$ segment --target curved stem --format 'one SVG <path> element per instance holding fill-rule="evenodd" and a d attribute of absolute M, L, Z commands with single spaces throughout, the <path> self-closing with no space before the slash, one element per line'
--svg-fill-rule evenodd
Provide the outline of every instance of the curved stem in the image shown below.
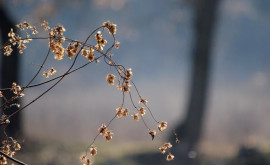
<path fill-rule="evenodd" d="M 27 164 L 12 157 L 11 157 L 2 151 L 0 151 L 0 154 L 8 159 L 21 165 L 27 165 Z"/>
<path fill-rule="evenodd" d="M 36 101 L 52 89 L 62 80 L 73 67 L 75 64 L 79 54 L 80 54 L 81 51 L 84 47 L 89 39 L 100 27 L 96 29 L 88 36 L 83 44 L 77 53 L 74 60 L 73 61 L 72 65 L 70 67 L 60 79 L 54 84 L 44 92 L 36 98 L 26 105 L 13 113 L 6 118 L 9 119 L 27 107 Z"/>
<path fill-rule="evenodd" d="M 27 87 L 22 87 L 21 91 L 18 92 L 18 95 L 17 95 L 13 96 L 13 97 L 6 101 L 5 102 L 4 104 L 0 106 L 0 110 L 1 109 L 9 104 L 17 98 L 18 98 L 19 93 L 20 95 L 24 90 L 25 89 L 34 81 L 34 80 L 40 72 L 44 65 L 47 60 L 50 53 L 50 49 L 49 49 L 47 54 L 44 60 L 43 61 L 43 62 L 36 74 L 34 76 L 29 82 L 26 86 Z"/>

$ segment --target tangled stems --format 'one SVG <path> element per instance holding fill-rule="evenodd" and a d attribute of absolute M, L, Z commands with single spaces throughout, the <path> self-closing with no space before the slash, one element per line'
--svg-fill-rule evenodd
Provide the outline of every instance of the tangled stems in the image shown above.
<path fill-rule="evenodd" d="M 132 87 L 134 87 L 139 98 L 139 103 L 146 107 L 155 123 L 158 124 L 158 132 L 161 132 L 167 128 L 167 122 L 163 121 L 158 121 L 155 117 L 147 104 L 147 100 L 141 96 L 135 84 L 131 79 L 133 75 L 132 70 L 126 68 L 122 65 L 115 62 L 110 54 L 114 49 L 118 49 L 120 43 L 115 39 L 116 29 L 116 25 L 108 21 L 103 23 L 103 26 L 101 26 L 92 31 L 83 42 L 72 39 L 64 36 L 65 29 L 62 25 L 58 25 L 53 28 L 49 27 L 47 22 L 45 21 L 41 24 L 45 31 L 50 30 L 48 37 L 31 37 L 27 31 L 27 29 L 32 30 L 32 34 L 36 34 L 37 32 L 35 27 L 26 22 L 17 25 L 21 31 L 25 32 L 26 37 L 21 37 L 13 32 L 13 28 L 8 35 L 10 38 L 9 42 L 5 43 L 0 49 L 0 51 L 4 51 L 4 55 L 9 56 L 12 52 L 12 45 L 18 45 L 19 52 L 22 53 L 26 48 L 25 44 L 33 40 L 49 40 L 49 49 L 38 70 L 30 81 L 24 86 L 20 86 L 14 82 L 11 88 L 0 89 L 0 97 L 4 98 L 4 102 L 0 107 L 3 114 L 0 120 L 0 126 L 5 127 L 10 123 L 10 119 L 41 98 L 59 84 L 64 78 L 64 77 L 81 69 L 94 62 L 97 62 L 103 58 L 104 63 L 111 67 L 113 67 L 118 76 L 118 82 L 116 86 L 122 93 L 122 101 L 119 108 L 116 109 L 116 113 L 107 124 L 103 124 L 98 130 L 97 134 L 87 148 L 84 155 L 81 158 L 81 162 L 87 165 L 91 164 L 89 157 L 97 155 L 97 148 L 94 144 L 99 135 L 103 135 L 106 141 L 110 141 L 114 135 L 113 131 L 108 129 L 111 124 L 115 119 L 127 116 L 129 115 L 129 109 L 124 107 L 126 102 L 125 95 L 129 94 L 129 100 L 137 113 L 131 115 L 135 121 L 139 121 L 140 118 L 154 141 L 157 133 L 155 129 L 151 129 L 144 118 L 146 111 L 142 106 L 135 104 L 131 93 Z M 72 63 L 64 73 L 56 77 L 40 83 L 32 85 L 32 83 L 45 67 L 44 67 L 49 57 L 53 52 L 55 60 L 62 60 L 65 53 L 69 59 L 73 59 Z M 30 102 L 20 108 L 10 115 L 5 115 L 5 110 L 15 105 L 14 101 L 19 98 L 24 96 L 23 92 L 26 90 L 44 85 L 51 82 L 55 82 L 44 91 Z M 9 141 L 8 135 L 6 135 L 6 140 L 9 143 L 3 143 L 1 154 L 3 158 L 7 158 L 12 161 L 16 162 L 16 159 L 11 159 L 15 152 L 20 149 L 8 147 L 10 150 L 3 150 L 8 146 L 19 143 L 16 141 Z M 112 42 L 106 51 L 103 50 L 108 41 L 101 34 L 107 29 L 112 38 Z M 89 60 L 88 62 L 74 69 L 73 69 L 80 54 Z M 115 85 L 116 76 L 111 73 L 107 75 L 106 80 L 109 85 Z M 44 71 L 43 75 L 47 78 L 55 74 L 56 70 L 52 67 L 49 71 Z M 8 99 L 5 96 L 5 92 L 12 90 L 14 95 Z M 96 40 L 96 45 L 89 44 L 88 41 L 93 35 Z M 66 48 L 62 47 L 64 43 L 68 43 Z M 5 161 L 2 162 L 0 157 L 0 164 L 5 164 Z M 170 160 L 173 159 L 170 152 Z M 165 153 L 163 147 L 162 153 Z M 99 53 L 99 57 L 95 55 Z M 3 133 L 6 134 L 5 130 Z"/>

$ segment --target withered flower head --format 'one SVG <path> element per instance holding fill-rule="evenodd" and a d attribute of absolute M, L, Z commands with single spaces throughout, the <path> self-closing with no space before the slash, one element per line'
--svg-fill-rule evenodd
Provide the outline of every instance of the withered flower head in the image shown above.
<path fill-rule="evenodd" d="M 11 153 L 10 144 L 7 144 L 3 146 L 2 151 L 8 154 L 10 151 Z"/>
<path fill-rule="evenodd" d="M 13 147 L 15 150 L 16 151 L 20 150 L 21 149 L 21 145 L 16 141 L 14 141 L 14 143 Z"/>
<path fill-rule="evenodd" d="M 160 148 L 159 146 L 159 150 L 160 150 L 162 154 L 166 153 L 166 150 L 172 147 L 172 144 L 169 142 L 164 143 Z"/>
<path fill-rule="evenodd" d="M 19 96 L 21 95 L 20 90 L 21 92 L 21 87 L 14 82 L 12 84 L 12 89 L 13 93 Z"/>
<path fill-rule="evenodd" d="M 93 144 L 90 148 L 90 155 L 92 156 L 96 156 L 97 154 L 97 146 L 96 148 Z"/>
<path fill-rule="evenodd" d="M 114 85 L 114 81 L 116 77 L 116 76 L 112 74 L 108 74 L 106 77 L 106 81 L 107 81 L 109 85 Z"/>
<path fill-rule="evenodd" d="M 160 131 L 162 131 L 166 129 L 167 127 L 167 122 L 165 121 L 163 121 L 159 124 L 158 129 Z"/>
<path fill-rule="evenodd" d="M 106 46 L 105 45 L 107 42 L 108 41 L 104 38 L 103 38 L 101 39 L 100 39 L 98 43 L 102 46 Z"/>
<path fill-rule="evenodd" d="M 41 27 L 42 25 L 45 31 L 46 31 L 50 29 L 49 25 L 48 27 L 48 23 L 45 19 L 41 25 Z"/>
<path fill-rule="evenodd" d="M 167 142 L 162 145 L 167 149 L 171 148 L 172 146 L 173 145 L 169 142 Z"/>
<path fill-rule="evenodd" d="M 103 135 L 103 133 L 104 135 L 107 130 L 107 126 L 104 124 L 102 124 L 100 128 L 98 130 L 99 134 Z"/>
<path fill-rule="evenodd" d="M 127 93 L 130 91 L 129 86 L 128 84 L 124 84 L 122 87 L 122 91 L 123 91 Z"/>
<path fill-rule="evenodd" d="M 30 24 L 25 21 L 23 24 L 23 26 L 27 28 L 27 30 L 30 26 Z"/>
<path fill-rule="evenodd" d="M 147 104 L 149 102 L 145 99 L 141 98 L 139 102 L 139 104 L 142 103 L 143 104 Z"/>
<path fill-rule="evenodd" d="M 139 121 L 139 114 L 137 112 L 136 114 L 134 113 L 135 114 L 131 115 L 135 121 Z"/>
<path fill-rule="evenodd" d="M 80 43 L 76 41 L 72 46 L 71 52 L 74 54 L 76 54 L 81 44 Z"/>
<path fill-rule="evenodd" d="M 92 165 L 91 161 L 89 161 L 91 160 L 87 158 L 85 163 L 82 165 Z"/>
<path fill-rule="evenodd" d="M 65 52 L 70 60 L 75 54 L 72 50 L 75 48 L 73 47 L 75 46 L 71 45 L 71 43 L 69 43 L 65 51 Z"/>
<path fill-rule="evenodd" d="M 95 57 L 94 54 L 94 49 L 92 48 L 89 49 L 91 50 L 82 49 L 81 51 L 82 55 L 88 59 L 89 61 L 93 61 Z"/>
<path fill-rule="evenodd" d="M 98 31 L 96 35 L 95 34 L 95 38 L 97 42 L 101 39 L 103 38 L 102 35 L 101 31 Z"/>
<path fill-rule="evenodd" d="M 156 133 L 156 131 L 154 130 L 150 130 L 152 131 L 149 131 L 150 136 L 151 134 L 152 140 L 154 140 Z"/>
<path fill-rule="evenodd" d="M 66 30 L 63 26 L 63 25 L 58 24 L 54 29 L 56 33 L 57 34 L 61 36 L 63 35 L 63 34 Z"/>
<path fill-rule="evenodd" d="M 80 161 L 83 162 L 85 161 L 87 157 L 85 156 L 87 155 L 83 155 L 80 157 Z"/>
<path fill-rule="evenodd" d="M 50 75 L 49 72 L 44 71 L 43 74 L 44 77 L 49 78 Z"/>
<path fill-rule="evenodd" d="M 166 153 L 166 149 L 162 146 L 163 147 L 159 147 L 159 149 L 163 155 L 164 154 Z"/>
<path fill-rule="evenodd" d="M 50 75 L 52 75 L 56 73 L 56 72 L 55 68 L 52 67 L 49 71 Z"/>
<path fill-rule="evenodd" d="M 139 110 L 139 112 L 143 117 L 145 115 L 146 111 L 144 108 L 145 107 L 141 107 Z"/>
<path fill-rule="evenodd" d="M 11 30 L 8 34 L 8 37 L 15 37 L 15 34 L 12 27 Z"/>
<path fill-rule="evenodd" d="M 128 80 L 132 78 L 133 75 L 132 70 L 131 68 L 127 69 L 126 68 L 126 73 L 125 74 L 127 80 L 128 78 Z"/>
<path fill-rule="evenodd" d="M 4 164 L 2 165 L 7 164 L 7 158 L 2 155 L 0 157 L 0 164 Z"/>
<path fill-rule="evenodd" d="M 95 57 L 93 53 L 92 55 L 91 53 L 87 56 L 89 57 L 87 57 L 90 62 L 93 61 L 94 61 Z"/>
<path fill-rule="evenodd" d="M 170 152 L 167 156 L 166 160 L 169 161 L 173 160 L 174 158 L 174 154 L 173 156 Z"/>
<path fill-rule="evenodd" d="M 123 112 L 123 116 L 127 116 L 129 113 L 129 109 L 127 107 Z"/>
<path fill-rule="evenodd" d="M 120 42 L 116 41 L 115 43 L 115 47 L 118 51 L 119 47 Z"/>
<path fill-rule="evenodd" d="M 82 48 L 81 52 L 84 57 L 87 57 L 89 53 L 89 50 L 83 49 Z"/>
<path fill-rule="evenodd" d="M 60 44 L 62 43 L 56 40 L 50 40 L 49 45 L 49 46 L 53 53 L 54 52 L 55 52 L 54 59 L 58 60 L 62 60 L 64 56 L 64 52 L 65 52 L 62 44 Z"/>
<path fill-rule="evenodd" d="M 9 118 L 8 120 L 7 118 L 5 121 L 6 124 L 9 124 L 10 122 Z"/>
<path fill-rule="evenodd" d="M 11 45 L 8 45 L 4 47 L 4 55 L 6 56 L 10 56 L 13 50 L 11 47 Z"/>
<path fill-rule="evenodd" d="M 31 30 L 32 28 L 32 34 L 34 34 L 34 35 L 39 33 L 37 32 L 39 31 L 37 31 L 35 26 L 32 26 Z"/>
<path fill-rule="evenodd" d="M 103 52 L 103 46 L 102 46 L 99 44 L 98 44 L 94 47 L 98 48 L 96 49 L 101 52 L 102 50 Z"/>
<path fill-rule="evenodd" d="M 109 21 L 105 22 L 103 24 L 108 30 L 110 34 L 116 34 L 117 29 L 116 26 L 118 25 L 114 24 L 113 24 Z"/>
<path fill-rule="evenodd" d="M 123 116 L 123 109 L 124 108 L 120 107 L 116 109 L 117 117 L 119 118 Z"/>
<path fill-rule="evenodd" d="M 24 24 L 20 23 L 15 26 L 21 30 L 21 31 L 24 30 L 23 25 Z"/>
<path fill-rule="evenodd" d="M 104 137 L 107 142 L 108 142 L 113 138 L 111 137 L 115 134 L 110 130 L 109 130 L 105 132 Z"/>

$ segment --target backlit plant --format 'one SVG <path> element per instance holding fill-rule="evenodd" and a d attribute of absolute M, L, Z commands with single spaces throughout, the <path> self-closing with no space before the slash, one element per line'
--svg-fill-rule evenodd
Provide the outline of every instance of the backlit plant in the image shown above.
<path fill-rule="evenodd" d="M 15 46 L 22 55 L 28 44 L 29 44 L 35 40 L 47 40 L 49 49 L 43 61 L 38 70 L 31 80 L 24 86 L 21 86 L 14 82 L 10 84 L 11 88 L 0 89 L 0 96 L 4 103 L 0 107 L 2 115 L 0 121 L 0 125 L 5 128 L 10 123 L 10 119 L 42 97 L 62 81 L 66 76 L 79 70 L 94 62 L 103 62 L 107 65 L 114 68 L 114 73 L 108 73 L 105 79 L 109 85 L 114 86 L 122 93 L 122 102 L 118 108 L 116 108 L 116 113 L 108 123 L 103 123 L 97 130 L 97 134 L 87 148 L 85 154 L 82 155 L 80 159 L 83 165 L 88 165 L 92 164 L 91 157 L 97 156 L 98 150 L 94 144 L 98 136 L 103 136 L 106 142 L 108 142 L 112 140 L 114 133 L 110 128 L 111 123 L 118 118 L 129 117 L 133 120 L 138 121 L 142 121 L 144 125 L 147 129 L 150 137 L 154 140 L 156 136 L 167 128 L 167 122 L 157 120 L 154 116 L 148 105 L 148 101 L 140 95 L 139 91 L 132 79 L 133 73 L 131 68 L 127 68 L 122 65 L 115 62 L 113 58 L 112 51 L 114 49 L 118 50 L 120 42 L 116 40 L 115 35 L 117 31 L 117 26 L 109 21 L 103 23 L 103 25 L 92 31 L 84 41 L 80 41 L 69 38 L 64 35 L 66 29 L 61 25 L 50 28 L 47 21 L 43 21 L 41 25 L 42 29 L 49 34 L 46 37 L 34 36 L 38 34 L 37 28 L 26 22 L 18 24 L 17 26 L 21 32 L 25 34 L 23 37 L 15 33 L 13 29 L 7 34 L 9 38 L 9 42 L 5 43 L 0 49 L 5 56 L 10 56 Z M 12 157 L 15 153 L 21 149 L 21 145 L 17 140 L 13 140 L 17 137 L 9 137 L 3 128 L 5 138 L 2 142 L 0 154 L 0 164 L 6 164 L 15 162 L 19 164 L 26 164 Z M 44 85 L 50 82 L 54 83 L 33 100 L 23 106 L 16 103 L 16 100 L 22 97 L 26 97 L 23 92 L 32 88 Z M 73 62 L 64 73 L 60 75 L 57 75 L 57 67 L 45 68 L 45 64 L 50 56 L 52 54 L 55 60 L 61 60 L 65 58 L 65 56 Z M 174 159 L 174 156 L 169 151 L 172 147 L 171 142 L 167 142 L 158 148 L 162 154 L 168 153 L 166 159 L 169 161 Z M 150 128 L 143 117 L 147 113 L 149 113 L 156 124 L 156 128 Z M 32 84 L 36 77 L 41 74 L 48 79 L 46 81 L 36 84 Z M 13 106 L 17 106 L 19 109 L 10 115 L 6 115 L 5 111 Z M 78 58 L 85 58 L 86 63 L 76 68 L 74 68 Z M 109 44 L 107 39 L 102 36 L 107 31 L 112 38 L 112 43 Z M 140 98 L 138 103 L 135 103 L 133 99 L 133 91 Z M 12 91 L 13 95 L 11 98 L 6 98 L 5 96 L 8 91 Z M 125 107 L 126 99 L 132 103 L 132 107 Z M 95 43 L 91 45 L 89 41 L 91 37 L 94 37 Z M 177 143 L 179 141 L 176 136 Z"/>

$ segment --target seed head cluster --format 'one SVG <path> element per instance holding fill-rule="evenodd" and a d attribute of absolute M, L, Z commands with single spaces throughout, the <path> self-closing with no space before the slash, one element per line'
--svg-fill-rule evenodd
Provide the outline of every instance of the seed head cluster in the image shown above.
<path fill-rule="evenodd" d="M 159 147 L 160 152 L 163 154 L 165 154 L 167 151 L 168 150 L 171 148 L 172 148 L 172 144 L 169 142 L 164 143 L 161 147 Z M 174 159 L 174 155 L 173 155 L 169 152 L 167 155 L 166 160 L 169 161 L 173 160 Z"/>
<path fill-rule="evenodd" d="M 44 71 L 43 74 L 44 77 L 48 78 L 56 73 L 56 71 L 53 66 L 49 71 Z"/>
<path fill-rule="evenodd" d="M 66 53 L 68 58 L 71 59 L 74 57 L 74 56 L 78 51 L 80 44 L 79 42 L 74 42 L 73 44 L 69 43 L 65 51 L 65 53 Z"/>
<path fill-rule="evenodd" d="M 158 130 L 162 132 L 163 131 L 167 128 L 167 122 L 163 121 L 158 125 Z"/>
<path fill-rule="evenodd" d="M 174 155 L 173 155 L 170 153 L 169 153 L 166 158 L 167 161 L 172 161 L 174 159 Z"/>
<path fill-rule="evenodd" d="M 107 126 L 104 124 L 102 124 L 100 128 L 98 130 L 99 134 L 104 135 L 107 130 Z"/>
<path fill-rule="evenodd" d="M 97 154 L 97 146 L 96 148 L 93 144 L 90 148 L 90 155 L 92 156 L 96 156 Z"/>
<path fill-rule="evenodd" d="M 114 34 L 115 35 L 117 31 L 117 26 L 116 28 L 117 25 L 112 23 L 109 21 L 105 22 L 102 24 L 106 27 L 110 34 Z"/>
<path fill-rule="evenodd" d="M 115 134 L 111 131 L 113 130 L 108 130 L 107 132 L 106 130 L 104 137 L 107 142 L 108 142 L 113 138 L 111 137 Z"/>
<path fill-rule="evenodd" d="M 82 55 L 83 56 L 89 60 L 90 62 L 94 60 L 95 58 L 94 53 L 94 49 L 92 48 L 88 49 L 90 50 L 86 49 L 82 49 L 81 51 Z"/>
<path fill-rule="evenodd" d="M 26 22 L 22 23 L 21 23 L 17 25 L 16 25 L 19 29 L 20 31 L 24 31 L 26 34 L 26 38 L 23 38 L 19 36 L 19 35 L 15 33 L 13 28 L 12 27 L 9 33 L 8 32 L 9 42 L 11 44 L 4 46 L 4 55 L 9 56 L 10 56 L 13 50 L 11 46 L 15 46 L 18 45 L 17 47 L 19 51 L 19 52 L 21 55 L 26 48 L 27 48 L 25 44 L 25 43 L 29 43 L 29 41 L 33 40 L 30 37 L 29 33 L 27 32 L 28 28 L 32 33 L 30 33 L 34 35 L 39 33 L 37 31 L 35 26 L 33 26 Z"/>
<path fill-rule="evenodd" d="M 146 113 L 146 109 L 145 111 L 144 107 L 142 107 L 139 109 L 139 113 L 142 115 L 140 116 L 144 116 Z"/>
<path fill-rule="evenodd" d="M 49 28 L 48 23 L 45 19 L 42 24 L 41 22 L 41 27 L 43 27 L 44 31 L 46 31 L 50 30 L 50 26 Z"/>
<path fill-rule="evenodd" d="M 98 31 L 96 35 L 95 36 L 96 41 L 97 43 L 96 47 L 98 51 L 103 51 L 103 47 L 106 45 L 107 41 L 106 39 L 102 37 L 102 35 L 101 31 Z"/>
<path fill-rule="evenodd" d="M 1 151 L 8 155 L 8 156 L 13 157 L 16 151 L 17 151 L 21 150 L 21 146 L 19 142 L 15 140 L 10 139 L 8 140 L 3 140 L 2 143 Z M 7 158 L 3 155 L 1 155 L 0 158 L 0 164 L 7 164 Z"/>
<path fill-rule="evenodd" d="M 19 97 L 23 97 L 24 95 L 25 94 L 21 93 L 21 86 L 17 85 L 14 81 L 12 84 L 12 89 L 13 93 Z"/>
<path fill-rule="evenodd" d="M 115 80 L 116 76 L 113 74 L 108 74 L 106 77 L 106 81 L 107 81 L 109 85 L 114 85 Z"/>
<path fill-rule="evenodd" d="M 98 128 L 98 133 L 101 135 L 103 135 L 106 141 L 108 142 L 113 138 L 111 137 L 115 134 L 111 131 L 113 130 L 108 130 L 106 125 L 104 124 L 103 123 L 99 129 Z"/>
<path fill-rule="evenodd" d="M 133 113 L 135 114 L 131 115 L 135 121 L 139 121 L 140 118 L 138 113 Z"/>

